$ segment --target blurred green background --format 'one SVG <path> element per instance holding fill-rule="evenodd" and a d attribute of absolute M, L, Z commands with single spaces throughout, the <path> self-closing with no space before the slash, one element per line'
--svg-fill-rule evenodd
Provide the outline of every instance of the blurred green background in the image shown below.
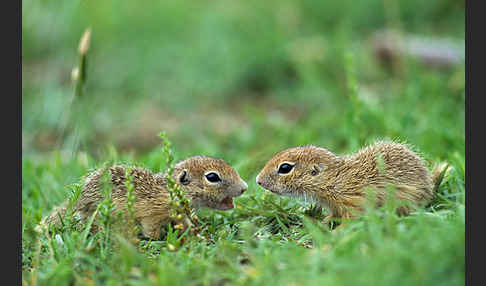
<path fill-rule="evenodd" d="M 330 285 L 462 285 L 464 277 L 465 66 L 464 62 L 465 4 L 463 0 L 379 0 L 357 1 L 287 0 L 197 1 L 23 0 L 22 5 L 22 254 L 24 284 L 57 285 L 145 285 L 149 284 L 192 285 L 262 285 L 274 278 L 278 285 L 316 285 L 311 281 L 324 281 Z M 66 244 L 53 254 L 47 240 L 36 235 L 33 228 L 45 214 L 69 196 L 68 186 L 74 184 L 91 169 L 111 159 L 133 163 L 157 171 L 166 168 L 158 134 L 166 130 L 178 160 L 196 154 L 220 157 L 234 166 L 249 186 L 249 191 L 235 201 L 238 208 L 231 212 L 204 211 L 201 216 L 214 242 L 207 247 L 188 242 L 190 251 L 171 253 L 161 244 L 153 250 L 135 251 L 127 245 L 108 258 L 98 254 L 98 245 L 89 254 L 82 244 L 66 243 L 78 240 L 70 231 L 62 234 Z M 366 218 L 341 234 L 313 232 L 299 223 L 304 213 L 293 200 L 267 194 L 255 184 L 255 176 L 272 155 L 284 148 L 306 144 L 320 145 L 338 154 L 354 152 L 364 145 L 384 137 L 412 144 L 430 165 L 444 160 L 452 165 L 438 198 L 425 214 L 397 220 L 401 223 L 384 226 L 380 219 Z M 87 27 L 93 29 L 87 58 L 87 79 L 82 97 L 73 98 L 74 90 L 71 73 L 78 64 L 78 43 Z M 319 247 L 310 251 L 299 245 L 311 236 Z M 131 270 L 143 274 L 131 280 Z"/>
<path fill-rule="evenodd" d="M 22 23 L 22 144 L 24 156 L 33 152 L 57 150 L 62 146 L 70 150 L 74 145 L 93 154 L 99 154 L 106 144 L 113 144 L 122 150 L 149 151 L 159 144 L 158 132 L 165 129 L 179 150 L 191 153 L 203 150 L 216 156 L 232 151 L 249 156 L 258 150 L 275 151 L 282 147 L 310 143 L 325 146 L 337 152 L 349 151 L 377 137 L 399 138 L 415 145 L 434 158 L 443 158 L 454 151 L 464 152 L 464 63 L 444 69 L 426 69 L 420 60 L 409 57 L 400 62 L 400 68 L 391 69 L 377 59 L 373 43 L 374 34 L 385 29 L 427 37 L 447 37 L 464 44 L 464 2 L 459 0 L 423 1 L 162 1 L 52 1 L 24 1 Z M 75 103 L 75 107 L 69 104 L 73 91 L 70 72 L 78 64 L 77 47 L 82 34 L 88 26 L 93 30 L 88 59 L 86 95 Z M 355 102 L 351 96 L 354 83 L 357 87 Z"/>

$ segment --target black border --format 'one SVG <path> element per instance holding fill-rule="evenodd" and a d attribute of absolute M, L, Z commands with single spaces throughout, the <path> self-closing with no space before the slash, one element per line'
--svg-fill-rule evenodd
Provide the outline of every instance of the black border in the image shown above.
<path fill-rule="evenodd" d="M 8 9 L 3 10 L 5 14 L 3 18 L 11 21 L 2 25 L 7 30 L 13 33 L 14 39 L 9 42 L 13 43 L 11 52 L 8 53 L 8 60 L 13 62 L 12 68 L 9 73 L 8 69 L 4 74 L 10 74 L 9 83 L 12 87 L 13 91 L 7 94 L 17 99 L 15 109 L 6 105 L 9 111 L 18 111 L 17 116 L 18 120 L 16 130 L 18 134 L 16 138 L 18 141 L 12 150 L 8 155 L 18 156 L 18 160 L 16 163 L 16 168 L 10 178 L 16 178 L 15 184 L 10 193 L 14 196 L 15 203 L 8 205 L 7 210 L 10 214 L 14 214 L 15 220 L 11 220 L 12 215 L 3 216 L 13 223 L 17 222 L 16 229 L 19 232 L 15 242 L 17 253 L 17 276 L 13 279 L 18 280 L 17 285 L 21 285 L 22 281 L 22 208 L 22 190 L 21 186 L 22 162 L 22 98 L 22 71 L 21 67 L 22 53 L 22 38 L 21 34 L 22 16 L 22 1 L 10 1 L 3 4 L 12 4 L 14 11 L 13 13 Z M 5 120 L 4 122 L 11 126 L 12 121 Z M 12 207 L 17 211 L 11 211 Z M 14 269 L 9 273 L 15 273 Z M 10 247 L 8 249 L 14 249 Z"/>
<path fill-rule="evenodd" d="M 22 232 L 22 194 L 21 189 L 22 135 L 22 97 L 21 44 L 22 5 L 21 1 L 8 1 L 3 3 L 0 27 L 3 36 L 2 47 L 2 62 L 3 74 L 1 78 L 2 86 L 3 109 L 1 122 L 2 126 L 2 141 L 10 146 L 3 144 L 2 151 L 11 159 L 3 163 L 2 178 L 10 184 L 3 186 L 3 202 L 0 215 L 3 219 L 4 226 L 3 235 L 7 237 L 13 234 L 13 242 L 3 238 L 3 248 L 10 252 L 14 252 L 14 257 L 5 257 L 2 269 L 3 273 L 10 274 L 3 278 L 11 284 L 21 285 L 22 281 Z M 7 229 L 5 224 L 9 225 Z M 14 273 L 18 274 L 13 277 Z"/>
<path fill-rule="evenodd" d="M 465 163 L 466 167 L 465 174 L 465 188 L 466 190 L 465 213 L 465 279 L 466 285 L 472 285 L 471 260 L 471 202 L 472 198 L 471 185 L 471 109 L 471 87 L 472 89 L 471 80 L 471 47 L 471 19 L 472 9 L 470 0 L 464 0 L 465 4 L 465 61 L 465 118 L 465 154 Z"/>

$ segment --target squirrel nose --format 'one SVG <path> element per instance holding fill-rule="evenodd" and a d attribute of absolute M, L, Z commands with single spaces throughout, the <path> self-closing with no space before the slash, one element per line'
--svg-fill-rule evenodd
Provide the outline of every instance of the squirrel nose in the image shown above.
<path fill-rule="evenodd" d="M 261 186 L 262 186 L 262 182 L 260 180 L 260 176 L 259 175 L 261 174 L 258 174 L 256 178 L 256 183 Z"/>

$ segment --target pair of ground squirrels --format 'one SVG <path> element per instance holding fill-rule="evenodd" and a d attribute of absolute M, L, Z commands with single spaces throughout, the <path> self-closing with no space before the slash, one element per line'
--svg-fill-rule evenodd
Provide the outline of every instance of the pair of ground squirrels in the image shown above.
<path fill-rule="evenodd" d="M 162 226 L 170 222 L 169 212 L 170 208 L 170 195 L 168 190 L 167 173 L 155 173 L 143 168 L 124 165 L 115 165 L 108 169 L 111 175 L 112 199 L 116 209 L 126 211 L 127 199 L 127 188 L 125 184 L 127 172 L 132 177 L 133 191 L 135 202 L 133 206 L 134 219 L 140 225 L 144 236 L 154 239 L 159 239 Z M 234 208 L 233 198 L 239 196 L 247 190 L 247 185 L 232 166 L 220 159 L 203 156 L 194 156 L 182 161 L 175 165 L 172 177 L 178 185 L 182 187 L 193 208 L 206 207 L 219 210 L 228 210 Z M 73 208 L 74 213 L 84 221 L 92 215 L 104 198 L 101 180 L 108 168 L 101 168 L 88 175 L 85 179 L 80 196 Z M 67 201 L 64 204 L 54 210 L 41 222 L 39 230 L 50 225 L 59 225 L 66 213 Z"/>
<path fill-rule="evenodd" d="M 309 197 L 331 212 L 330 218 L 351 218 L 363 210 L 366 202 L 367 190 L 373 192 L 378 206 L 382 205 L 389 194 L 389 185 L 395 188 L 395 198 L 423 206 L 431 201 L 446 168 L 440 166 L 431 174 L 426 167 L 423 159 L 405 145 L 390 141 L 380 141 L 351 155 L 337 156 L 326 149 L 314 146 L 304 146 L 287 149 L 276 154 L 268 161 L 256 178 L 256 182 L 265 189 L 280 195 Z M 223 160 L 204 156 L 193 156 L 175 165 L 172 177 L 185 191 L 187 197 L 194 208 L 205 207 L 221 210 L 226 210 L 234 208 L 232 199 L 241 195 L 248 187 L 233 168 Z M 134 208 L 134 219 L 141 225 L 143 234 L 148 237 L 158 240 L 162 226 L 170 222 L 170 196 L 168 190 L 167 173 L 154 173 L 141 167 L 130 167 L 135 198 Z M 81 194 L 74 207 L 74 212 L 84 220 L 92 215 L 104 197 L 101 190 L 102 186 L 100 180 L 106 170 L 102 168 L 92 173 L 85 179 Z M 118 210 L 126 210 L 127 200 L 126 171 L 129 166 L 117 165 L 110 168 L 113 203 Z M 41 226 L 56 225 L 65 214 L 67 206 L 67 202 L 55 210 L 41 222 Z M 397 208 L 399 215 L 409 215 L 411 206 L 404 205 Z"/>
<path fill-rule="evenodd" d="M 405 145 L 390 141 L 379 141 L 374 144 L 364 148 L 354 154 L 341 156 L 336 155 L 324 148 L 310 145 L 291 148 L 282 151 L 274 155 L 266 164 L 256 178 L 257 184 L 273 193 L 284 196 L 293 196 L 309 198 L 330 211 L 330 218 L 352 218 L 364 210 L 366 201 L 366 195 L 368 190 L 374 195 L 378 208 L 385 201 L 390 186 L 394 186 L 396 199 L 410 202 L 420 206 L 424 206 L 431 201 L 433 197 L 447 166 L 443 165 L 438 167 L 430 174 L 422 158 Z M 411 211 L 410 206 L 405 205 L 397 207 L 397 214 L 402 215 L 408 215 Z"/>

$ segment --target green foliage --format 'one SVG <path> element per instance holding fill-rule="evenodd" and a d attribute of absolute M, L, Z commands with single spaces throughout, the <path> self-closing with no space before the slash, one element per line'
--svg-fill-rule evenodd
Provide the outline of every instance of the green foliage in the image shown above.
<path fill-rule="evenodd" d="M 125 175 L 127 179 L 124 183 L 127 189 L 126 197 L 127 201 L 126 206 L 126 219 L 128 228 L 127 233 L 127 237 L 132 236 L 132 237 L 136 236 L 139 232 L 139 226 L 135 220 L 134 207 L 136 199 L 134 192 L 133 176 L 130 173 L 132 169 L 128 168 L 126 170 L 126 175 Z"/>
<path fill-rule="evenodd" d="M 180 185 L 177 184 L 173 177 L 174 165 L 173 166 L 174 160 L 173 154 L 171 148 L 171 143 L 167 138 L 165 132 L 158 134 L 162 140 L 163 147 L 162 152 L 166 155 L 167 159 L 167 164 L 168 168 L 167 173 L 167 182 L 168 190 L 170 197 L 170 205 L 171 207 L 169 217 L 177 223 L 175 227 L 181 230 L 183 226 L 182 224 L 184 218 L 191 219 L 191 212 L 190 203 L 188 199 L 185 195 Z"/>

